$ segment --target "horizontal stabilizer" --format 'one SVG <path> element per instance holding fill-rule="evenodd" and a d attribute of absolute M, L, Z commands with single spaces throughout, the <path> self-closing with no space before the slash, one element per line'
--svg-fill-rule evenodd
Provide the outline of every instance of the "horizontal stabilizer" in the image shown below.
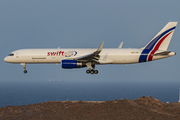
<path fill-rule="evenodd" d="M 166 51 L 158 53 L 157 53 L 152 56 L 160 56 L 169 55 L 170 52 L 171 54 L 171 51 Z"/>

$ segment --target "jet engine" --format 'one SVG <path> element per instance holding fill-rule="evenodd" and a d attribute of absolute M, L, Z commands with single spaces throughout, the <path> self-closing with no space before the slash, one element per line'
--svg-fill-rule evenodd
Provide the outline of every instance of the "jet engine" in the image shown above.
<path fill-rule="evenodd" d="M 62 68 L 68 69 L 77 68 L 86 67 L 86 64 L 82 62 L 79 62 L 75 60 L 62 60 L 61 63 Z"/>

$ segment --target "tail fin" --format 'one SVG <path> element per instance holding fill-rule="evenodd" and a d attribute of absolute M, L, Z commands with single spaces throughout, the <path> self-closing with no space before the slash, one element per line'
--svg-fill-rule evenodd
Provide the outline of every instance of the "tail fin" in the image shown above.
<path fill-rule="evenodd" d="M 153 50 L 154 49 L 158 50 L 162 50 L 166 51 L 168 47 L 172 37 L 177 24 L 177 22 L 169 22 L 154 38 L 144 47 L 142 48 L 145 49 L 149 49 Z"/>
<path fill-rule="evenodd" d="M 177 24 L 177 22 L 169 22 L 154 38 L 144 47 L 142 48 L 143 50 L 139 58 L 139 62 L 142 62 L 151 61 L 155 52 L 158 50 L 166 51 L 168 47 L 172 37 Z"/>

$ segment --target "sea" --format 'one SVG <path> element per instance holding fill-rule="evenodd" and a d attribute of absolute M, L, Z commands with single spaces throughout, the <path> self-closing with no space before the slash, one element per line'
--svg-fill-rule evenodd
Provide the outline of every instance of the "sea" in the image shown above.
<path fill-rule="evenodd" d="M 1 82 L 0 85 L 0 107 L 11 106 L 16 106 L 33 104 L 45 102 L 50 101 L 86 101 L 105 101 L 116 100 L 127 99 L 134 100 L 140 97 L 145 96 L 150 96 L 159 100 L 166 103 L 167 102 L 173 103 L 174 102 L 178 102 L 179 98 L 179 93 L 180 83 L 178 82 L 154 82 L 150 83 L 134 82 L 104 81 L 106 82 L 98 81 L 79 81 L 53 80 L 48 80 L 46 81 L 37 81 L 29 82 L 31 81 L 9 82 Z"/>

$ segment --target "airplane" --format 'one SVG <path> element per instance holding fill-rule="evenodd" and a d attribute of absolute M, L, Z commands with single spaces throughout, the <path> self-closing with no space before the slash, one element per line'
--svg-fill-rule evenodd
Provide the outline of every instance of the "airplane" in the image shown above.
<path fill-rule="evenodd" d="M 23 65 L 24 73 L 27 73 L 26 66 L 26 64 L 50 63 L 61 63 L 61 67 L 65 69 L 69 69 L 87 67 L 86 73 L 97 74 L 99 70 L 95 70 L 95 65 L 114 64 L 126 64 L 139 63 L 151 61 L 169 57 L 176 55 L 176 53 L 171 51 L 167 51 L 170 42 L 174 32 L 177 25 L 177 22 L 170 22 L 166 24 L 166 25 L 148 44 L 141 48 L 134 49 L 126 48 L 122 48 L 123 42 L 120 44 L 118 48 L 103 48 L 104 41 L 101 43 L 98 49 L 59 49 L 61 48 L 53 49 L 22 49 L 11 52 L 8 56 L 4 58 L 4 61 L 10 63 L 19 63 Z"/>

